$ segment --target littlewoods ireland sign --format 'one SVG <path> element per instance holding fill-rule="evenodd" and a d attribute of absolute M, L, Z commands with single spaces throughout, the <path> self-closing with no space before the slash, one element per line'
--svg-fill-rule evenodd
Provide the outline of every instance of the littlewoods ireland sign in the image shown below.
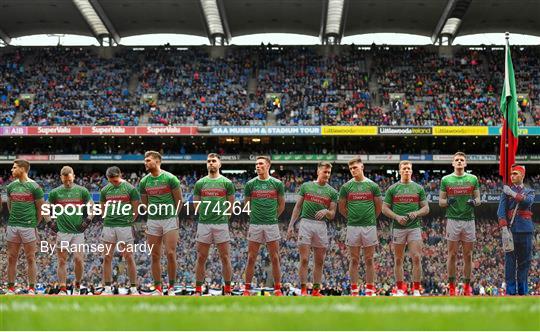
<path fill-rule="evenodd" d="M 430 127 L 378 127 L 378 133 L 381 135 L 431 135 L 432 133 L 432 128 Z"/>

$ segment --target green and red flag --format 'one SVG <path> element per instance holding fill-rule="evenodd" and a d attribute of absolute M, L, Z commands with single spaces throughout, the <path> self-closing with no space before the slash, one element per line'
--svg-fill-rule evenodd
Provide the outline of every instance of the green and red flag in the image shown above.
<path fill-rule="evenodd" d="M 500 109 L 503 119 L 500 143 L 500 166 L 499 173 L 503 178 L 503 183 L 507 185 L 510 181 L 510 171 L 511 165 L 515 163 L 515 158 L 518 145 L 518 109 L 516 88 L 514 70 L 511 57 L 511 53 L 508 38 L 507 38 L 505 54 L 505 74 L 504 83 L 501 96 L 500 105 Z"/>

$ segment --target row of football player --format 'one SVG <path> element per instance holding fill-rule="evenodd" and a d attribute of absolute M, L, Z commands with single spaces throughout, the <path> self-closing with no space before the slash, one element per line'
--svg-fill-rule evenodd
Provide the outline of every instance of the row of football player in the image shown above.
<path fill-rule="evenodd" d="M 312 248 L 314 252 L 314 295 L 318 296 L 322 275 L 322 268 L 328 242 L 326 223 L 333 219 L 337 210 L 348 219 L 347 241 L 349 249 L 353 292 L 357 291 L 360 248 L 364 251 L 367 287 L 370 293 L 374 293 L 373 253 L 377 242 L 376 218 L 381 212 L 393 220 L 393 239 L 395 258 L 395 276 L 398 289 L 403 289 L 403 258 L 406 245 L 413 260 L 413 282 L 415 294 L 419 296 L 422 243 L 419 218 L 430 213 L 423 188 L 411 181 L 412 165 L 410 161 L 402 161 L 399 166 L 401 180 L 389 188 L 383 201 L 379 187 L 363 175 L 363 164 L 360 158 L 354 158 L 349 163 L 352 179 L 341 188 L 339 193 L 328 184 L 331 173 L 332 165 L 326 162 L 319 163 L 316 181 L 303 184 L 289 224 L 288 237 L 297 237 L 300 256 L 299 270 L 302 293 L 306 291 L 308 260 Z M 245 290 L 249 295 L 254 266 L 261 244 L 266 244 L 270 255 L 276 294 L 280 296 L 279 233 L 277 218 L 284 211 L 283 183 L 269 175 L 270 158 L 262 155 L 256 159 L 257 177 L 248 182 L 245 189 L 246 204 L 251 203 Z M 466 157 L 463 153 L 456 153 L 453 160 L 454 173 L 443 178 L 441 186 L 440 205 L 447 208 L 448 271 L 451 294 L 455 294 L 455 269 L 458 245 L 462 244 L 464 251 L 464 268 L 465 294 L 469 294 L 472 265 L 472 248 L 475 240 L 474 207 L 481 203 L 477 178 L 473 175 L 465 173 Z M 10 214 L 7 233 L 8 247 L 8 273 L 9 293 L 13 292 L 16 260 L 22 243 L 27 257 L 30 290 L 35 283 L 36 269 L 34 258 L 36 249 L 35 227 L 40 217 L 40 208 L 43 203 L 43 192 L 26 176 L 30 166 L 26 160 L 16 160 L 11 171 L 17 180 L 8 186 Z M 177 177 L 161 169 L 161 155 L 153 150 L 145 153 L 145 167 L 149 174 L 140 182 L 139 191 L 121 179 L 119 168 L 113 166 L 107 170 L 108 185 L 101 190 L 100 204 L 116 199 L 132 207 L 140 200 L 146 204 L 168 203 L 178 206 L 182 198 Z M 205 272 L 205 265 L 211 244 L 216 244 L 223 265 L 224 291 L 230 295 L 231 283 L 230 239 L 227 215 L 207 210 L 199 215 L 197 230 L 196 294 L 200 294 Z M 176 245 L 178 241 L 178 220 L 175 214 L 149 216 L 146 227 L 147 241 L 151 251 L 152 273 L 158 295 L 162 294 L 160 257 L 163 245 L 168 263 L 168 280 L 176 281 Z M 219 174 L 221 163 L 219 155 L 209 154 L 207 160 L 208 175 L 198 181 L 195 187 L 195 201 L 213 204 L 234 203 L 234 188 L 231 181 Z M 105 216 L 102 238 L 105 245 L 113 246 L 120 242 L 128 245 L 133 243 L 131 224 L 137 213 L 114 216 L 109 213 Z M 90 199 L 87 190 L 73 185 L 74 171 L 69 167 L 64 167 L 61 172 L 63 186 L 52 191 L 49 198 L 49 202 L 64 204 L 71 202 L 83 203 Z M 82 233 L 92 220 L 91 214 L 82 221 L 80 216 L 58 216 L 58 240 L 77 245 L 84 241 Z M 110 294 L 112 253 L 105 254 L 103 270 L 105 289 L 104 294 Z M 133 294 L 137 294 L 135 265 L 132 253 L 124 250 L 123 254 L 127 262 Z M 82 261 L 76 258 L 76 287 L 82 276 Z M 64 266 L 58 280 L 65 286 L 66 275 Z M 65 263 L 66 252 L 59 252 L 59 261 Z M 294 226 L 299 218 L 300 222 L 298 235 Z M 508 186 L 504 193 L 515 194 Z"/>

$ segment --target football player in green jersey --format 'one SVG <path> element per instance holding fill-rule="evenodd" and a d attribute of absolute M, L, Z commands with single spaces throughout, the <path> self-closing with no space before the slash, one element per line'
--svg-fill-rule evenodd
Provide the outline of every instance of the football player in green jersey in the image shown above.
<path fill-rule="evenodd" d="M 114 252 L 117 247 L 121 252 L 127 264 L 127 270 L 130 281 L 130 293 L 133 295 L 139 295 L 137 288 L 137 273 L 134 256 L 133 252 L 125 248 L 128 246 L 133 246 L 135 239 L 133 225 L 138 216 L 138 207 L 140 199 L 139 192 L 130 184 L 126 181 L 122 179 L 122 175 L 119 167 L 113 166 L 106 169 L 106 176 L 109 182 L 100 192 L 100 203 L 103 210 L 103 221 L 102 240 L 105 246 L 103 265 L 103 277 L 105 285 L 105 290 L 100 294 L 105 295 L 114 295 L 111 288 L 112 280 L 112 261 Z"/>
<path fill-rule="evenodd" d="M 456 268 L 457 254 L 460 241 L 462 245 L 464 265 L 463 269 L 464 295 L 468 296 L 472 296 L 472 288 L 470 284 L 472 273 L 472 255 L 474 244 L 476 240 L 474 207 L 481 205 L 479 183 L 477 177 L 464 171 L 467 165 L 467 159 L 465 153 L 461 152 L 456 152 L 453 157 L 452 166 L 455 168 L 453 173 L 442 178 L 440 188 L 439 205 L 444 208 L 447 208 L 446 215 L 447 220 L 446 229 L 446 237 L 448 244 L 448 256 L 447 267 L 448 271 L 449 295 L 452 296 L 456 295 L 455 283 L 456 279 Z"/>
<path fill-rule="evenodd" d="M 228 223 L 235 197 L 235 190 L 234 183 L 220 174 L 221 163 L 219 154 L 211 153 L 207 157 L 207 165 L 208 175 L 198 180 L 195 185 L 193 198 L 195 207 L 195 211 L 198 211 L 198 219 L 196 240 L 197 244 L 196 281 L 196 288 L 195 295 L 201 295 L 205 272 L 205 267 L 211 245 L 215 244 L 218 250 L 222 265 L 222 269 L 225 286 L 224 291 L 225 295 L 231 295 L 231 290 L 232 268 L 230 256 L 230 236 Z"/>
<path fill-rule="evenodd" d="M 371 296 L 375 296 L 375 288 L 374 284 L 375 274 L 374 263 L 373 259 L 376 246 L 379 243 L 377 235 L 377 218 L 380 214 L 382 209 L 382 202 L 381 191 L 378 185 L 364 176 L 364 165 L 360 157 L 352 158 L 348 163 L 349 169 L 353 178 L 342 186 L 339 192 L 339 211 L 347 220 L 347 226 L 346 243 L 348 247 L 350 259 L 349 266 L 349 272 L 351 280 L 351 294 L 357 297 L 359 293 L 358 289 L 360 249 L 363 249 L 366 274 L 365 280 L 366 284 L 366 295 Z"/>
<path fill-rule="evenodd" d="M 85 242 L 84 231 L 91 223 L 93 216 L 91 205 L 93 204 L 89 190 L 74 183 L 75 176 L 73 168 L 69 166 L 64 166 L 60 172 L 60 177 L 62 185 L 54 189 L 49 193 L 48 202 L 53 205 L 59 204 L 66 208 L 62 214 L 58 215 L 56 220 L 57 238 L 57 249 L 58 261 L 57 272 L 60 289 L 59 295 L 67 295 L 66 287 L 67 275 L 67 265 L 68 255 L 70 251 L 74 253 L 75 288 L 73 290 L 73 295 L 80 295 L 80 285 L 83 274 L 84 262 L 84 253 L 77 248 Z M 80 207 L 86 204 L 89 206 L 87 217 L 83 219 L 83 215 L 78 213 L 83 211 Z M 70 205 L 73 207 L 72 213 L 68 214 Z M 76 248 L 75 250 L 67 249 L 72 245 Z M 43 218 L 49 219 L 48 215 Z"/>
<path fill-rule="evenodd" d="M 156 151 L 147 151 L 145 154 L 145 168 L 149 173 L 140 181 L 139 188 L 142 203 L 147 207 L 147 219 L 146 228 L 147 242 L 152 249 L 151 258 L 151 269 L 154 280 L 155 288 L 153 295 L 163 295 L 161 264 L 162 243 L 165 248 L 165 254 L 167 258 L 167 262 L 169 285 L 167 291 L 167 295 L 174 296 L 174 285 L 176 278 L 176 248 L 179 238 L 178 230 L 179 226 L 178 214 L 182 205 L 182 193 L 179 179 L 174 175 L 161 169 L 162 155 Z"/>
<path fill-rule="evenodd" d="M 301 295 L 306 297 L 307 291 L 308 261 L 312 247 L 314 251 L 314 261 L 313 276 L 314 282 L 312 296 L 322 296 L 320 289 L 322 278 L 324 260 L 329 243 L 327 229 L 327 222 L 334 219 L 337 207 L 337 202 L 338 196 L 337 191 L 328 184 L 331 175 L 332 165 L 331 163 L 324 161 L 318 164 L 316 181 L 305 182 L 300 188 L 299 195 L 291 216 L 287 234 L 288 238 L 294 237 L 294 225 L 297 219 L 301 217 L 298 235 L 298 244 L 300 257 L 299 268 L 299 274 L 301 286 Z"/>
<path fill-rule="evenodd" d="M 6 230 L 7 250 L 8 261 L 7 268 L 8 290 L 7 295 L 11 295 L 15 294 L 14 286 L 16 275 L 17 262 L 21 246 L 22 246 L 26 257 L 28 280 L 28 295 L 35 295 L 35 286 L 37 274 L 37 269 L 35 257 L 37 248 L 38 235 L 36 230 L 37 224 L 42 220 L 42 213 L 41 208 L 44 203 L 44 193 L 37 183 L 28 177 L 28 173 L 30 169 L 30 163 L 22 159 L 15 159 L 11 170 L 12 175 L 15 180 L 7 186 L 7 204 L 9 212 L 9 216 L 8 225 Z"/>
<path fill-rule="evenodd" d="M 403 265 L 405 248 L 407 245 L 412 261 L 413 269 L 412 273 L 413 283 L 413 296 L 420 296 L 420 285 L 422 273 L 422 267 L 421 263 L 423 239 L 421 233 L 421 217 L 429 214 L 429 207 L 426 195 L 424 189 L 419 185 L 412 181 L 412 162 L 405 160 L 399 163 L 400 181 L 389 187 L 386 191 L 382 213 L 393 221 L 392 228 L 392 239 L 394 254 L 394 270 L 396 281 L 397 291 L 396 296 L 404 296 L 407 289 L 404 279 Z"/>
<path fill-rule="evenodd" d="M 274 283 L 274 296 L 282 296 L 281 287 L 281 275 L 280 268 L 279 247 L 280 233 L 278 225 L 278 218 L 284 210 L 285 206 L 284 189 L 283 183 L 279 180 L 270 176 L 271 159 L 267 156 L 258 156 L 256 159 L 256 168 L 257 176 L 245 184 L 244 192 L 245 194 L 244 200 L 244 204 L 251 204 L 250 222 L 248 232 L 248 254 L 245 274 L 246 278 L 244 294 L 246 296 L 250 295 L 251 283 L 253 277 L 255 264 L 261 244 L 266 243 L 272 266 L 272 272 Z"/>

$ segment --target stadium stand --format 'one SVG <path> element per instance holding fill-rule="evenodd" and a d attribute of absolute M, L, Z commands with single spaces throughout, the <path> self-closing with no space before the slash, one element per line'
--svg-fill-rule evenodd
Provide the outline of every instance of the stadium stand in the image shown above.
<path fill-rule="evenodd" d="M 315 47 L 260 47 L 234 47 L 220 55 L 213 55 L 205 48 L 172 49 L 148 48 L 141 52 L 124 48 L 111 57 L 102 57 L 92 48 L 42 48 L 17 51 L 2 57 L 0 94 L 1 125 L 135 125 L 148 123 L 154 125 L 266 125 L 496 125 L 500 123 L 499 106 L 500 83 L 504 70 L 501 49 L 455 47 L 452 55 L 439 53 L 434 47 L 373 47 L 369 50 L 360 50 L 347 45 L 330 54 L 322 54 L 324 49 Z M 514 63 L 519 92 L 527 97 L 520 101 L 520 125 L 526 125 L 528 117 L 537 123 L 540 85 L 539 48 L 530 46 L 514 49 Z M 28 100 L 20 100 L 21 95 L 32 95 Z M 19 121 L 13 123 L 19 113 Z"/>

